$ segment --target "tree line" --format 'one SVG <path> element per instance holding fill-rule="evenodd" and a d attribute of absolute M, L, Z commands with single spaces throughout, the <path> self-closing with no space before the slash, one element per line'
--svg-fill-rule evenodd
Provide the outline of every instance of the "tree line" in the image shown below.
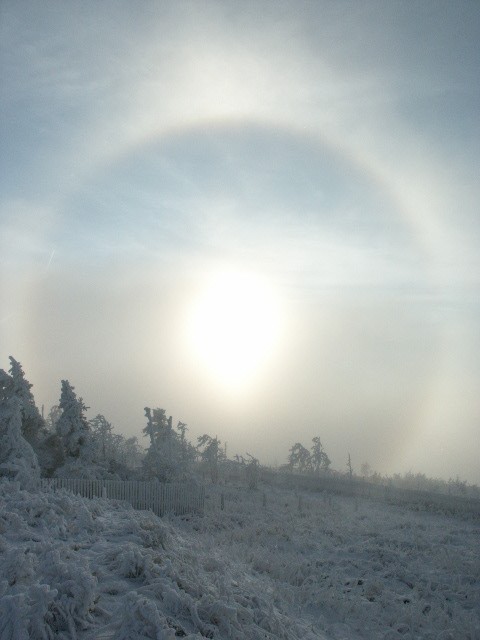
<path fill-rule="evenodd" d="M 237 455 L 234 460 L 228 461 L 220 439 L 207 434 L 198 437 L 195 445 L 187 439 L 188 425 L 180 420 L 174 427 L 172 416 L 168 416 L 164 408 L 144 408 L 146 423 L 142 433 L 148 440 L 147 448 L 142 447 L 136 437 L 127 438 L 114 432 L 112 424 L 101 413 L 89 420 L 86 416 L 87 407 L 68 380 L 62 380 L 59 404 L 53 406 L 45 418 L 37 408 L 31 388 L 20 363 L 11 356 L 9 373 L 0 368 L 0 477 L 18 480 L 24 487 L 35 486 L 40 477 L 77 477 L 93 479 L 139 479 L 165 482 L 186 480 L 196 474 L 217 483 L 221 471 L 232 467 L 242 472 L 249 486 L 257 486 L 259 461 L 248 453 L 246 457 Z"/>
<path fill-rule="evenodd" d="M 92 420 L 86 417 L 87 407 L 68 380 L 62 380 L 59 403 L 51 408 L 46 417 L 38 409 L 29 383 L 19 362 L 11 356 L 9 373 L 0 368 L 0 477 L 15 479 L 26 487 L 35 485 L 40 477 L 78 477 L 94 479 L 124 479 L 157 480 L 163 482 L 180 481 L 196 477 L 215 483 L 222 477 L 243 480 L 251 489 L 257 486 L 262 470 L 258 458 L 248 453 L 228 459 L 225 445 L 215 436 L 204 434 L 198 437 L 195 444 L 188 439 L 188 425 L 180 420 L 174 425 L 172 416 L 168 416 L 165 409 L 144 407 L 145 425 L 142 432 L 148 443 L 147 447 L 142 446 L 137 437 L 126 437 L 115 432 L 113 426 L 103 414 L 97 414 Z M 480 492 L 476 485 L 469 485 L 457 477 L 448 481 L 428 478 L 423 474 L 409 472 L 403 475 L 383 476 L 373 471 L 367 462 L 362 463 L 359 476 L 355 473 L 349 453 L 345 473 L 331 469 L 331 462 L 319 436 L 314 436 L 309 448 L 296 441 L 289 450 L 286 464 L 280 466 L 279 470 L 297 474 L 315 476 L 327 474 L 333 477 L 346 476 L 353 480 L 404 488 L 478 497 Z"/>

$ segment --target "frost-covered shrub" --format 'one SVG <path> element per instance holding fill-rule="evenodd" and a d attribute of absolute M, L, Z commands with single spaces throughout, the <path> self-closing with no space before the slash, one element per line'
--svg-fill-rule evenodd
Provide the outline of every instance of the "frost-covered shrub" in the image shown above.
<path fill-rule="evenodd" d="M 20 490 L 18 486 L 10 483 L 0 483 L 0 527 L 3 533 L 0 537 L 0 575 L 4 578 L 0 599 L 0 639 L 17 640 L 25 637 L 34 640 L 75 639 L 76 629 L 85 628 L 94 621 L 92 617 L 98 596 L 97 582 L 87 558 L 76 553 L 69 547 L 68 536 L 86 540 L 86 525 L 95 522 L 85 500 L 63 493 L 51 494 L 39 492 L 31 493 Z"/>
<path fill-rule="evenodd" d="M 168 532 L 167 528 L 158 517 L 155 516 L 151 513 L 140 513 L 135 514 L 136 533 L 140 535 L 142 544 L 143 547 L 155 549 L 164 548 L 168 540 Z"/>
<path fill-rule="evenodd" d="M 126 543 L 117 547 L 106 555 L 105 561 L 110 570 L 123 577 L 127 578 L 147 580 L 151 580 L 159 575 L 158 563 L 160 562 L 160 557 L 150 550 L 144 549 L 137 545 L 130 543 Z"/>
<path fill-rule="evenodd" d="M 49 585 L 44 584 L 36 585 L 30 587 L 28 593 L 28 600 L 30 607 L 28 614 L 28 622 L 29 638 L 32 640 L 53 640 L 57 637 L 56 630 L 56 606 L 55 604 L 58 593 L 56 589 L 50 589 Z"/>
<path fill-rule="evenodd" d="M 120 609 L 122 613 L 121 623 L 120 627 L 114 635 L 113 640 L 140 640 L 144 639 L 165 640 L 174 640 L 176 636 L 175 630 L 169 625 L 165 617 L 161 614 L 156 605 L 153 601 L 137 594 L 136 592 L 131 592 L 126 597 Z"/>
<path fill-rule="evenodd" d="M 55 623 L 55 599 L 57 592 L 46 585 L 32 585 L 25 592 L 6 594 L 6 581 L 0 587 L 0 639 L 5 640 L 53 640 L 60 637 L 57 633 L 58 629 Z"/>
<path fill-rule="evenodd" d="M 28 606 L 25 594 L 21 593 L 11 595 L 6 593 L 7 584 L 5 582 L 0 585 L 0 638 L 7 640 L 29 640 L 28 625 Z"/>
<path fill-rule="evenodd" d="M 55 631 L 62 631 L 67 630 L 74 635 L 75 627 L 86 628 L 93 622 L 91 614 L 94 610 L 97 596 L 97 579 L 93 575 L 88 562 L 85 558 L 76 556 L 74 551 L 67 553 L 58 549 L 54 549 L 44 554 L 40 572 L 42 582 L 47 584 L 57 592 L 55 598 L 50 605 L 50 609 L 52 621 L 51 625 Z"/>
<path fill-rule="evenodd" d="M 10 586 L 21 584 L 29 584 L 35 575 L 38 562 L 36 555 L 32 554 L 28 548 L 22 553 L 18 553 L 17 550 L 10 548 L 5 551 L 3 562 L 3 576 L 8 582 Z"/>

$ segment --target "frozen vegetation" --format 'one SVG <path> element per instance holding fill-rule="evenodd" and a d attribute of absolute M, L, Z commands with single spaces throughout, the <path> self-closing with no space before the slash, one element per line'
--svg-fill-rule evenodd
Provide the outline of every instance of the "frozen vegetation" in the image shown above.
<path fill-rule="evenodd" d="M 163 409 L 145 407 L 147 450 L 142 452 L 135 438 L 118 437 L 104 415 L 87 420 L 85 404 L 68 381 L 62 381 L 59 405 L 52 408 L 46 420 L 39 412 L 20 364 L 11 357 L 9 373 L 0 369 L 0 640 L 171 640 L 176 637 L 227 640 L 381 640 L 480 640 L 480 510 L 477 489 L 458 480 L 433 487 L 423 475 L 391 478 L 386 485 L 363 464 L 363 480 L 356 478 L 348 455 L 348 473 L 335 471 L 319 437 L 313 437 L 311 449 L 295 442 L 281 471 L 266 470 L 251 453 L 228 459 L 219 439 L 204 433 L 195 446 L 186 438 L 187 425 L 180 421 L 176 427 Z M 150 511 L 136 511 L 125 502 L 96 498 L 88 499 L 63 491 L 40 490 L 40 477 L 75 478 L 77 483 L 127 479 L 182 483 L 185 479 L 208 482 L 204 513 L 159 518 Z"/>
<path fill-rule="evenodd" d="M 246 639 L 388 639 L 471 640 L 480 638 L 480 525 L 477 518 L 462 519 L 359 499 L 262 485 L 261 489 L 209 486 L 205 515 L 161 518 L 121 503 L 97 499 L 90 500 L 66 493 L 29 492 L 6 480 L 0 484 L 0 639 L 7 640 L 74 638 L 81 640 L 108 638 L 119 640 L 191 638 Z"/>

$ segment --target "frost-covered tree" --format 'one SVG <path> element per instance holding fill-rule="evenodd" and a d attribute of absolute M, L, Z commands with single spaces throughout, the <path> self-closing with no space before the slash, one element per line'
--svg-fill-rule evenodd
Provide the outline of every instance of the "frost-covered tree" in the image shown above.
<path fill-rule="evenodd" d="M 20 363 L 11 356 L 9 358 L 11 366 L 9 372 L 13 381 L 13 391 L 15 395 L 21 402 L 22 428 L 22 432 L 27 441 L 36 449 L 40 443 L 45 437 L 46 433 L 45 422 L 40 413 L 35 403 L 34 397 L 31 391 L 32 385 L 26 380 L 24 372 Z"/>
<path fill-rule="evenodd" d="M 128 455 L 125 438 L 120 434 L 112 433 L 111 438 L 110 446 L 111 446 L 110 454 L 110 459 L 115 461 L 123 465 L 128 466 L 134 466 L 133 461 L 130 461 Z M 129 463 L 132 462 L 132 465 Z"/>
<path fill-rule="evenodd" d="M 47 430 L 51 433 L 55 433 L 56 429 L 56 424 L 62 413 L 62 411 L 58 405 L 53 405 L 50 409 L 45 420 Z"/>
<path fill-rule="evenodd" d="M 182 464 L 183 468 L 187 471 L 191 468 L 191 466 L 195 461 L 197 457 L 198 453 L 195 447 L 187 440 L 186 435 L 186 431 L 188 431 L 187 424 L 179 421 L 176 428 L 179 435 L 179 438 L 181 450 L 181 456 Z"/>
<path fill-rule="evenodd" d="M 112 424 L 101 414 L 97 414 L 89 423 L 93 440 L 97 446 L 97 450 L 100 452 L 99 459 L 105 464 L 110 460 L 115 459 L 114 449 L 113 428 Z"/>
<path fill-rule="evenodd" d="M 353 468 L 352 464 L 351 457 L 350 453 L 348 453 L 347 464 L 348 475 L 350 480 L 354 479 L 353 478 Z"/>
<path fill-rule="evenodd" d="M 34 397 L 31 391 L 32 385 L 26 380 L 24 372 L 20 363 L 10 355 L 11 366 L 9 371 L 13 382 L 13 393 L 20 400 L 21 410 L 22 434 L 34 450 L 41 468 L 42 475 L 51 476 L 54 471 L 62 462 L 62 453 L 58 437 L 50 432 L 35 403 Z"/>
<path fill-rule="evenodd" d="M 97 453 L 96 458 L 97 462 L 103 467 L 105 473 L 126 479 L 132 476 L 131 472 L 140 467 L 144 456 L 144 453 L 139 445 L 137 437 L 125 438 L 123 435 L 115 433 L 112 424 L 101 414 L 97 414 L 94 418 L 89 421 L 91 436 L 93 445 Z"/>
<path fill-rule="evenodd" d="M 166 415 L 166 410 L 161 408 L 152 409 L 148 407 L 144 407 L 145 415 L 147 419 L 147 424 L 143 430 L 144 435 L 149 437 L 150 441 L 150 446 L 154 446 L 168 438 L 167 433 L 171 428 L 171 423 Z"/>
<path fill-rule="evenodd" d="M 122 449 L 123 460 L 125 464 L 129 466 L 133 470 L 141 466 L 143 459 L 144 455 L 144 451 L 140 445 L 136 436 L 132 436 L 134 437 L 127 438 L 123 440 Z"/>
<path fill-rule="evenodd" d="M 59 404 L 62 413 L 56 424 L 56 431 L 62 443 L 66 460 L 71 459 L 75 459 L 87 464 L 91 464 L 94 456 L 93 453 L 92 440 L 88 422 L 85 416 L 85 412 L 87 408 L 83 402 L 82 398 L 77 398 L 74 388 L 67 380 L 62 380 L 61 398 Z"/>
<path fill-rule="evenodd" d="M 0 370 L 0 476 L 18 481 L 23 489 L 32 489 L 37 486 L 40 475 L 40 470 L 36 454 L 31 446 L 23 436 L 22 431 L 22 400 L 16 395 L 14 380 L 4 370 Z"/>
<path fill-rule="evenodd" d="M 300 443 L 298 442 L 293 445 L 289 451 L 288 466 L 291 471 L 296 470 L 302 473 L 308 472 L 311 467 L 311 460 L 309 451 Z"/>
<path fill-rule="evenodd" d="M 320 437 L 317 436 L 312 439 L 312 443 L 310 459 L 310 466 L 313 473 L 318 474 L 321 470 L 326 471 L 329 469 L 331 462 L 327 454 L 323 448 Z"/>
<path fill-rule="evenodd" d="M 186 423 L 179 421 L 176 428 L 179 435 L 179 439 L 181 447 L 182 454 L 182 458 L 186 464 L 187 458 L 187 447 L 188 443 L 186 437 L 186 432 L 188 428 Z"/>
<path fill-rule="evenodd" d="M 236 454 L 234 457 L 235 463 L 242 471 L 249 489 L 255 489 L 257 488 L 260 475 L 260 467 L 259 460 L 251 454 L 246 453 L 246 457 Z"/>
<path fill-rule="evenodd" d="M 109 462 L 109 471 L 126 479 L 137 475 L 137 470 L 141 468 L 145 457 L 145 453 L 139 445 L 137 437 L 124 438 L 121 434 L 113 434 L 112 441 L 112 458 Z"/>
<path fill-rule="evenodd" d="M 181 476 L 185 471 L 182 462 L 182 447 L 179 434 L 172 428 L 172 417 L 167 418 L 165 410 L 161 408 L 151 409 L 147 406 L 144 411 L 147 418 L 147 424 L 143 431 L 144 435 L 149 437 L 150 444 L 143 462 L 144 471 L 146 476 L 150 478 L 157 478 L 163 482 L 169 482 Z"/>
<path fill-rule="evenodd" d="M 221 442 L 217 437 L 213 438 L 207 434 L 198 437 L 198 442 L 197 449 L 200 455 L 201 467 L 209 473 L 212 483 L 216 483 L 218 481 L 219 473 L 219 463 L 222 457 L 222 452 L 220 449 Z"/>

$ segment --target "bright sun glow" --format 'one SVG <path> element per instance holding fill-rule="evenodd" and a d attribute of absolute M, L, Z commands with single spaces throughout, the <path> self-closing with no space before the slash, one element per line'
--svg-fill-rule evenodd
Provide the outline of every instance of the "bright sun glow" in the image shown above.
<path fill-rule="evenodd" d="M 281 315 L 278 300 L 271 285 L 261 278 L 250 273 L 233 271 L 225 271 L 211 276 L 206 282 L 194 304 L 189 323 L 189 338 L 197 361 L 216 382 L 233 389 L 239 388 L 252 381 L 256 375 L 272 354 L 280 336 Z"/>

